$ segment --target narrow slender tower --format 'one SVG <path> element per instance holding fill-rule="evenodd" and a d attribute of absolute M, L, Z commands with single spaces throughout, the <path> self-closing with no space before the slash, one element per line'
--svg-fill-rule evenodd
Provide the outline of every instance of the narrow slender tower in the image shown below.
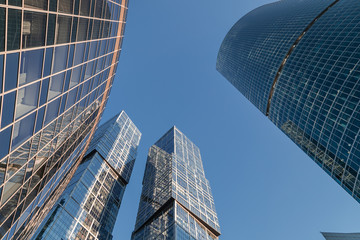
<path fill-rule="evenodd" d="M 57 202 L 38 229 L 33 239 L 94 239 L 105 240 L 112 239 L 112 233 L 113 229 L 124 192 L 130 178 L 136 157 L 137 149 L 141 135 L 139 131 L 123 110 L 122 112 L 111 119 L 101 126 L 98 129 L 88 151 L 67 187 Z"/>
<path fill-rule="evenodd" d="M 283 0 L 262 6 L 252 11 L 240 19 L 231 29 L 226 36 L 220 48 L 217 60 L 217 70 L 308 155 L 326 172 L 352 196 L 360 203 L 360 35 L 360 0 Z"/>
<path fill-rule="evenodd" d="M 199 148 L 174 126 L 150 148 L 143 180 L 143 187 L 139 207 L 135 228 L 132 236 L 132 240 L 148 240 L 155 239 L 178 240 L 184 239 L 199 240 L 214 240 L 219 238 L 220 230 L 217 215 L 209 182 L 205 176 Z"/>

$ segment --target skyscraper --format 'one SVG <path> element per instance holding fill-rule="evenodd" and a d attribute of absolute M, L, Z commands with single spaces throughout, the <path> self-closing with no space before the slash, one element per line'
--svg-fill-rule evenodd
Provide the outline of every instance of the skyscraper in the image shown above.
<path fill-rule="evenodd" d="M 193 143 L 181 132 L 174 126 L 150 148 L 143 180 L 143 186 L 135 228 L 131 238 L 135 240 L 165 239 L 169 240 L 176 239 L 190 239 L 194 240 L 201 239 L 212 240 L 217 239 L 220 234 L 220 229 L 210 186 L 209 182 L 205 177 L 204 171 L 199 148 Z"/>
<path fill-rule="evenodd" d="M 360 238 L 360 233 L 322 233 L 322 234 L 326 240 L 359 240 Z"/>
<path fill-rule="evenodd" d="M 0 133 L 0 239 L 25 239 L 33 225 L 43 217 L 57 199 L 68 182 L 88 145 L 103 112 L 116 71 L 123 35 L 127 9 L 127 0 L 116 1 L 98 0 L 0 0 L 0 98 L 1 102 Z"/>
<path fill-rule="evenodd" d="M 324 0 L 320 1 L 306 0 L 283 0 L 257 8 L 240 19 L 231 29 L 226 36 L 220 48 L 217 60 L 217 70 L 278 127 L 288 136 L 322 168 L 360 203 L 360 180 L 359 176 L 360 156 L 360 19 L 360 2 L 356 0 Z"/>
<path fill-rule="evenodd" d="M 137 153 L 137 149 L 141 135 L 139 131 L 124 111 L 104 124 L 97 130 L 86 155 L 63 193 L 57 202 L 38 229 L 33 239 L 96 239 L 103 240 L 112 239 L 112 233 L 125 188 L 129 181 Z"/>

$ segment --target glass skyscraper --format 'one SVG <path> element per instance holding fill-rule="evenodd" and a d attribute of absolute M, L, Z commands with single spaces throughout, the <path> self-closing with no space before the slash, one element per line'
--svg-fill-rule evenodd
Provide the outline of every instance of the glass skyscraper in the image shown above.
<path fill-rule="evenodd" d="M 322 233 L 322 234 L 326 240 L 359 240 L 360 238 L 360 233 Z"/>
<path fill-rule="evenodd" d="M 324 0 L 320 1 L 308 0 L 282 0 L 257 8 L 240 19 L 231 29 L 226 36 L 220 48 L 217 60 L 217 70 L 278 127 L 288 136 L 325 171 L 360 203 L 360 179 L 359 175 L 360 155 L 360 0 Z"/>
<path fill-rule="evenodd" d="M 193 143 L 181 132 L 174 126 L 150 148 L 143 180 L 143 187 L 136 222 L 135 229 L 132 235 L 132 240 L 150 240 L 154 239 L 173 240 L 212 240 L 217 239 L 220 234 L 220 229 L 216 212 L 214 202 L 209 182 L 205 176 L 199 148 Z"/>
<path fill-rule="evenodd" d="M 66 239 L 96 239 L 103 240 L 112 239 L 112 233 L 125 188 L 129 181 L 134 164 L 141 135 L 139 131 L 124 111 L 122 112 L 99 127 L 95 134 L 88 151 L 65 190 L 57 202 L 38 229 L 33 238 L 34 239 L 45 239 L 49 240 Z"/>
<path fill-rule="evenodd" d="M 127 0 L 0 0 L 0 136 L 0 239 L 26 239 L 33 225 L 42 219 L 64 189 L 79 163 L 77 159 L 81 158 L 90 141 L 105 106 L 116 70 L 122 42 L 127 9 Z"/>

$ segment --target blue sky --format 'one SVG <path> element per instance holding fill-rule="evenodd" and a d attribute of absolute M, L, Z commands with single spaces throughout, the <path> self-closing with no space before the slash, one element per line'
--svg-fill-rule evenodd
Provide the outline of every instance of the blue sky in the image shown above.
<path fill-rule="evenodd" d="M 174 124 L 183 132 L 200 148 L 206 175 L 211 184 L 222 232 L 221 239 L 238 240 L 323 240 L 320 231 L 359 232 L 360 205 L 337 184 L 264 116 L 225 79 L 215 69 L 217 53 L 221 43 L 227 32 L 237 20 L 252 9 L 273 1 L 259 0 L 224 0 L 220 1 L 206 0 L 190 1 L 158 0 L 154 1 L 130 0 L 124 43 L 116 78 L 102 122 L 124 109 L 143 134 L 131 180 L 126 190 L 113 234 L 115 240 L 129 240 L 134 227 L 142 185 L 141 185 L 148 149 L 159 138 Z"/>

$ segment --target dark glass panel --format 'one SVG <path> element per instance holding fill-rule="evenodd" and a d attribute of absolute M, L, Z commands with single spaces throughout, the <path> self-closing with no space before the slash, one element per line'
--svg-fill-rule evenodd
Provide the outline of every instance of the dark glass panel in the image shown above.
<path fill-rule="evenodd" d="M 88 24 L 89 20 L 84 18 L 80 18 L 79 21 L 78 32 L 77 41 L 85 41 L 87 38 Z"/>
<path fill-rule="evenodd" d="M 13 120 L 15 104 L 15 100 L 16 92 L 12 92 L 7 94 L 3 97 L 3 112 L 1 121 L 1 127 L 4 127 L 11 123 Z"/>
<path fill-rule="evenodd" d="M 53 55 L 53 48 L 48 48 L 46 49 L 45 58 L 43 74 L 43 77 L 45 77 L 51 74 L 52 59 Z"/>
<path fill-rule="evenodd" d="M 93 24 L 93 19 L 90 19 L 89 22 L 89 27 L 87 39 L 91 39 L 91 36 Z"/>
<path fill-rule="evenodd" d="M 71 74 L 71 70 L 68 70 L 66 74 L 66 76 L 64 86 L 63 92 L 66 92 L 69 88 Z"/>
<path fill-rule="evenodd" d="M 57 0 L 50 0 L 50 5 L 49 10 L 52 11 L 57 12 Z"/>
<path fill-rule="evenodd" d="M 24 0 L 24 5 L 25 7 L 38 9 L 47 10 L 47 2 L 49 1 L 45 0 Z"/>
<path fill-rule="evenodd" d="M 3 68 L 4 64 L 4 55 L 0 55 L 0 93 L 2 92 L 3 78 L 3 72 L 4 66 Z"/>
<path fill-rule="evenodd" d="M 8 3 L 9 5 L 20 6 L 22 5 L 22 0 L 8 0 Z"/>
<path fill-rule="evenodd" d="M 8 127 L 8 128 L 1 131 L 0 134 L 0 159 L 1 159 L 9 153 L 10 141 L 11 139 L 12 127 Z"/>
<path fill-rule="evenodd" d="M 74 45 L 70 45 L 70 47 L 68 57 L 69 58 L 68 61 L 67 67 L 69 68 L 73 66 L 74 53 L 75 45 L 73 44 Z"/>
<path fill-rule="evenodd" d="M 45 79 L 42 81 L 41 90 L 39 106 L 41 106 L 46 103 L 47 99 L 49 84 L 49 79 Z"/>
<path fill-rule="evenodd" d="M 81 2 L 80 15 L 89 16 L 90 6 L 90 0 L 81 0 Z"/>
<path fill-rule="evenodd" d="M 5 91 L 7 91 L 16 88 L 17 84 L 18 71 L 19 57 L 19 53 L 15 53 L 11 54 L 7 54 L 6 57 L 6 62 L 5 81 Z"/>
<path fill-rule="evenodd" d="M 80 0 L 75 0 L 74 9 L 74 14 L 77 15 L 79 14 L 79 10 Z"/>
<path fill-rule="evenodd" d="M 90 14 L 92 18 L 94 15 L 95 4 L 95 0 L 91 0 L 91 7 Z"/>
<path fill-rule="evenodd" d="M 57 32 L 56 37 L 57 35 L 56 43 L 58 44 L 71 42 L 70 41 L 71 26 L 72 18 L 67 16 L 66 16 L 58 15 L 57 28 Z"/>
<path fill-rule="evenodd" d="M 36 108 L 38 103 L 39 89 L 40 84 L 38 81 L 37 83 L 27 86 L 18 90 L 17 100 L 16 109 L 16 114 L 15 119 L 16 119 L 28 113 Z"/>
<path fill-rule="evenodd" d="M 105 0 L 97 0 L 96 2 L 95 17 L 98 18 L 102 18 L 103 9 L 104 1 Z"/>
<path fill-rule="evenodd" d="M 76 40 L 77 31 L 78 23 L 78 18 L 76 17 L 73 18 L 72 29 L 71 42 L 75 42 Z"/>
<path fill-rule="evenodd" d="M 44 117 L 45 107 L 45 106 L 43 107 L 38 110 L 36 123 L 35 128 L 35 133 L 36 133 L 42 129 L 42 125 Z"/>
<path fill-rule="evenodd" d="M 28 116 L 15 124 L 13 134 L 12 146 L 11 149 L 13 149 L 17 147 L 26 140 L 32 136 L 34 128 L 34 125 L 36 113 L 37 112 L 33 113 Z"/>
<path fill-rule="evenodd" d="M 21 20 L 22 14 L 21 10 L 11 9 L 9 7 L 8 12 L 8 19 L 7 46 L 7 50 L 12 50 L 19 49 L 20 47 L 20 42 L 21 24 Z"/>
<path fill-rule="evenodd" d="M 55 36 L 56 20 L 56 15 L 52 14 L 49 14 L 48 20 L 48 24 L 47 41 L 47 45 L 53 45 L 54 43 Z"/>
<path fill-rule="evenodd" d="M 59 0 L 58 5 L 58 11 L 61 12 L 72 14 L 73 12 L 73 0 Z"/>
<path fill-rule="evenodd" d="M 42 67 L 43 55 L 44 50 L 42 49 L 38 49 L 40 50 L 37 50 L 22 52 L 21 57 L 20 75 L 19 80 L 19 86 L 21 86 L 25 84 L 41 78 Z"/>
<path fill-rule="evenodd" d="M 24 48 L 28 48 L 40 46 L 45 46 L 46 14 L 44 13 L 38 13 L 25 11 L 24 13 L 23 32 L 23 40 L 22 47 Z"/>
<path fill-rule="evenodd" d="M 92 35 L 92 39 L 98 39 L 99 37 L 100 29 L 100 25 L 101 21 L 99 20 L 95 20 L 94 22 L 92 31 L 93 31 Z"/>
<path fill-rule="evenodd" d="M 6 18 L 5 20 L 6 15 L 5 14 L 5 8 L 0 8 L 0 52 L 5 50 L 5 24 Z"/>

